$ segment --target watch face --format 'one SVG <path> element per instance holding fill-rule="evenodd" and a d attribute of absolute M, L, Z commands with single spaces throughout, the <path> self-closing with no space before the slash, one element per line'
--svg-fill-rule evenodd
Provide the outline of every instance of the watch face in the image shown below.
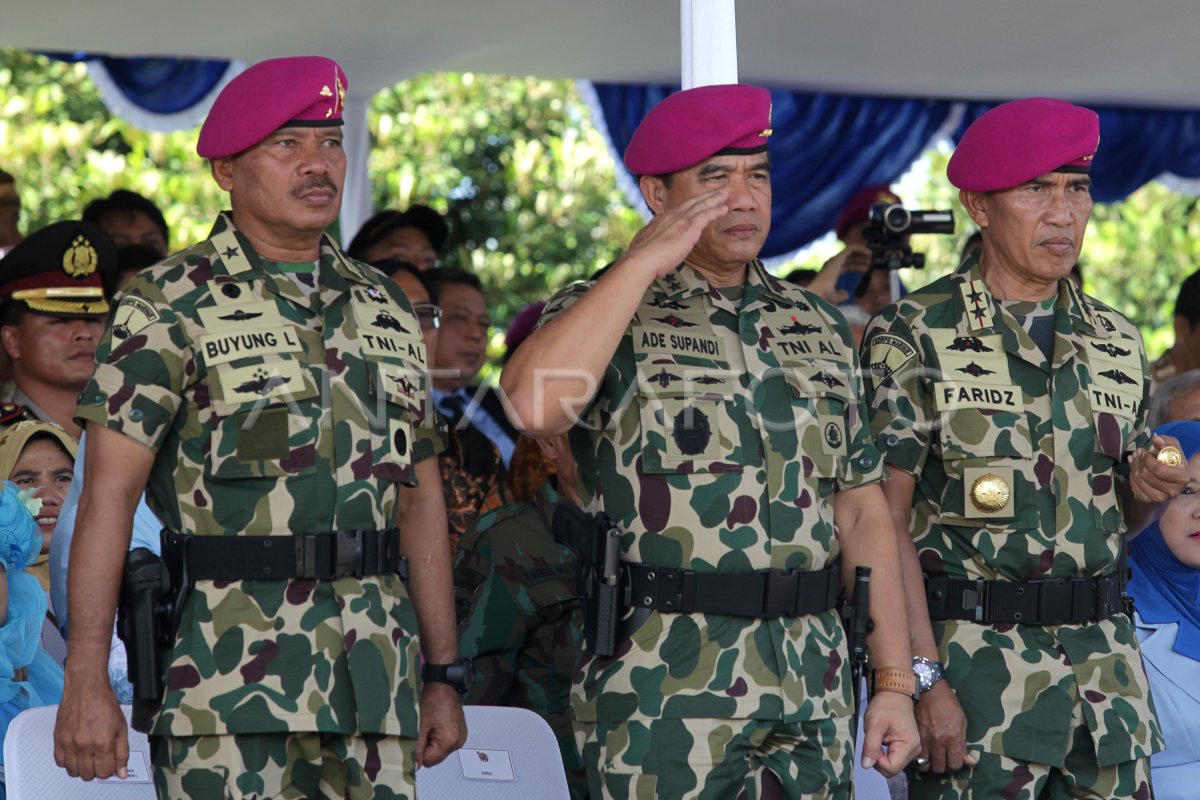
<path fill-rule="evenodd" d="M 923 691 L 927 691 L 932 687 L 934 675 L 933 668 L 929 665 L 922 662 L 916 662 L 913 666 L 913 670 L 917 676 L 919 688 Z"/>

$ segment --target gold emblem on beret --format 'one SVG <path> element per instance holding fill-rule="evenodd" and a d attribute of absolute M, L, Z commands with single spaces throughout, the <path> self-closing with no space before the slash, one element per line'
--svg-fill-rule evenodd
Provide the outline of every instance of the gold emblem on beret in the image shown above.
<path fill-rule="evenodd" d="M 1172 445 L 1168 445 L 1157 451 L 1156 456 L 1158 461 L 1170 467 L 1178 467 L 1182 466 L 1184 461 L 1182 452 L 1176 447 Z"/>
<path fill-rule="evenodd" d="M 768 138 L 773 134 L 773 130 L 771 127 L 772 122 L 773 104 L 772 102 L 768 107 L 768 126 L 758 133 L 759 138 Z"/>
<path fill-rule="evenodd" d="M 324 85 L 319 92 L 320 96 L 325 97 L 332 97 L 333 93 L 328 85 Z"/>
<path fill-rule="evenodd" d="M 97 268 L 98 258 L 96 251 L 90 242 L 83 234 L 76 236 L 72 243 L 64 253 L 62 263 L 64 271 L 69 275 L 76 278 L 86 277 L 94 272 Z"/>
<path fill-rule="evenodd" d="M 995 512 L 1004 508 L 1008 503 L 1011 494 L 1009 486 L 1004 479 L 991 473 L 980 476 L 971 486 L 971 499 L 976 508 L 985 512 Z"/>

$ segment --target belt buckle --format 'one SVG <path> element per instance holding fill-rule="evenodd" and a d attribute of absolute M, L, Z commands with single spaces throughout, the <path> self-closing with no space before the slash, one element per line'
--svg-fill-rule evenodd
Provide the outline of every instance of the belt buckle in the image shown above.
<path fill-rule="evenodd" d="M 1074 618 L 1075 594 L 1075 581 L 1064 578 L 1054 578 L 1037 581 L 1039 594 L 1038 599 L 1038 619 L 1037 624 L 1043 626 L 1052 626 L 1066 624 Z"/>
<path fill-rule="evenodd" d="M 765 579 L 763 613 L 764 618 L 770 618 L 795 615 L 800 581 L 800 574 L 798 570 L 771 569 L 765 571 Z"/>
<path fill-rule="evenodd" d="M 294 534 L 295 562 L 295 577 L 299 579 L 311 579 L 319 577 L 317 573 L 319 534 L 312 533 Z"/>
<path fill-rule="evenodd" d="M 335 540 L 335 555 L 332 578 L 351 577 L 361 577 L 362 571 L 363 541 L 363 530 L 358 530 L 336 532 L 332 534 Z"/>
<path fill-rule="evenodd" d="M 988 595 L 988 582 L 980 577 L 975 582 L 976 589 L 963 589 L 962 602 L 962 608 L 966 610 L 974 608 L 974 622 L 983 623 L 987 617 Z"/>

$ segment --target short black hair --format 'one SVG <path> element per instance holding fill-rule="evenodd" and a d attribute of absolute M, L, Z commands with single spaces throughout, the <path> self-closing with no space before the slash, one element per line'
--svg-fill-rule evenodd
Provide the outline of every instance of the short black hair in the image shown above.
<path fill-rule="evenodd" d="M 440 287 L 447 284 L 458 284 L 470 286 L 486 296 L 481 280 L 475 273 L 456 267 L 442 267 L 426 271 L 429 286 L 437 288 L 440 296 Z"/>
<path fill-rule="evenodd" d="M 169 248 L 169 228 L 162 213 L 154 203 L 145 197 L 131 190 L 119 189 L 112 192 L 108 197 L 95 199 L 86 206 L 82 215 L 82 220 L 99 225 L 102 218 L 111 213 L 124 213 L 131 216 L 140 213 L 148 217 L 155 226 L 159 228 Z"/>
<path fill-rule="evenodd" d="M 117 250 L 117 266 L 116 270 L 100 273 L 106 298 L 112 299 L 117 290 L 117 284 L 123 273 L 130 272 L 138 272 L 163 260 L 163 256 L 156 249 L 143 245 L 130 245 Z"/>
<path fill-rule="evenodd" d="M 1175 316 L 1182 316 L 1187 320 L 1190 328 L 1194 328 L 1200 320 L 1200 269 L 1186 278 L 1181 285 L 1177 297 L 1174 310 Z"/>
<path fill-rule="evenodd" d="M 390 278 L 401 272 L 413 276 L 422 286 L 428 294 L 432 303 L 437 304 L 437 295 L 436 288 L 428 278 L 427 274 L 410 262 L 396 258 L 376 260 L 368 263 Z"/>

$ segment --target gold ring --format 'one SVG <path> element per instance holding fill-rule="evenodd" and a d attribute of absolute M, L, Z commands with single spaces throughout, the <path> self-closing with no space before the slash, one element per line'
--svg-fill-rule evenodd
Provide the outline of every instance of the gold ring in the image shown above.
<path fill-rule="evenodd" d="M 1156 456 L 1158 461 L 1170 467 L 1178 467 L 1182 466 L 1184 461 L 1182 452 L 1179 448 L 1172 445 L 1167 445 L 1157 451 Z"/>

